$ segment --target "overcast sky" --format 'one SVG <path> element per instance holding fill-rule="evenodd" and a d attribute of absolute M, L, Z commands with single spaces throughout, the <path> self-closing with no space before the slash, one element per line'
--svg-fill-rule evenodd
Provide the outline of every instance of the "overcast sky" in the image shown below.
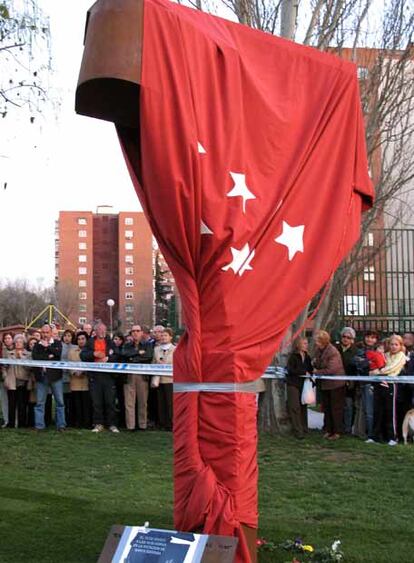
<path fill-rule="evenodd" d="M 113 125 L 100 121 L 76 115 L 74 111 L 74 96 L 82 53 L 86 11 L 93 4 L 93 0 L 77 0 L 66 3 L 54 0 L 39 0 L 39 4 L 50 17 L 52 40 L 52 53 L 54 70 L 49 79 L 53 94 L 60 96 L 61 106 L 56 112 L 49 106 L 42 116 L 36 116 L 35 124 L 31 125 L 25 110 L 19 117 L 17 112 L 11 113 L 1 121 L 0 152 L 0 268 L 0 279 L 12 279 L 21 278 L 46 285 L 52 284 L 54 276 L 54 222 L 60 210 L 95 210 L 97 205 L 106 204 L 115 206 L 116 210 L 139 210 L 140 206 L 125 166 Z M 7 180 L 7 189 L 2 187 Z"/>

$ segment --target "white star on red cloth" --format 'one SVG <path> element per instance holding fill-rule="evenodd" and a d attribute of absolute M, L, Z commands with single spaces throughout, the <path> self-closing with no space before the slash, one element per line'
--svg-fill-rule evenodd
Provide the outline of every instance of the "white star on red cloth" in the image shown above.
<path fill-rule="evenodd" d="M 304 252 L 303 238 L 304 230 L 304 225 L 300 225 L 295 227 L 290 226 L 287 222 L 283 221 L 283 230 L 281 235 L 275 239 L 275 242 L 283 245 L 288 248 L 288 257 L 290 262 L 294 257 L 297 252 Z"/>
<path fill-rule="evenodd" d="M 197 145 L 198 151 L 201 154 L 206 154 L 206 151 L 202 144 L 198 141 Z"/>
<path fill-rule="evenodd" d="M 221 269 L 228 272 L 229 268 L 233 270 L 235 274 L 239 274 L 241 277 L 245 271 L 252 270 L 250 263 L 253 258 L 255 254 L 255 250 L 250 252 L 249 244 L 247 242 L 241 250 L 231 247 L 230 248 L 232 255 L 232 261 Z"/>
<path fill-rule="evenodd" d="M 200 230 L 200 234 L 210 235 L 214 234 L 212 230 L 202 221 L 201 220 Z"/>
<path fill-rule="evenodd" d="M 248 188 L 246 184 L 246 179 L 245 174 L 230 172 L 230 174 L 234 182 L 234 186 L 231 191 L 227 193 L 227 197 L 235 197 L 240 196 L 243 200 L 243 213 L 247 212 L 246 211 L 246 201 L 250 199 L 256 199 L 256 197 Z"/>

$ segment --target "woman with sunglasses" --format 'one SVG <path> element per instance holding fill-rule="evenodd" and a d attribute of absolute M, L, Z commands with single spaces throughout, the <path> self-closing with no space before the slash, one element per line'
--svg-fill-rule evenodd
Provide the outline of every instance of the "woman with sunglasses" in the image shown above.
<path fill-rule="evenodd" d="M 341 356 L 345 372 L 348 375 L 357 375 L 355 363 L 355 357 L 357 354 L 358 350 L 355 344 L 355 339 L 356 335 L 355 330 L 351 327 L 344 327 L 341 331 L 339 344 L 337 344 L 337 348 Z M 356 397 L 356 385 L 354 381 L 350 382 L 346 382 L 345 391 L 344 418 L 344 430 L 345 434 L 351 434 L 354 421 Z"/>

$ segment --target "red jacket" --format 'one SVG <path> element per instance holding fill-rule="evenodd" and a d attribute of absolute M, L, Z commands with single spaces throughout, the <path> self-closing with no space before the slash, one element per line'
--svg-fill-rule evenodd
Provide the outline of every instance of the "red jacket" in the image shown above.
<path fill-rule="evenodd" d="M 371 371 L 378 370 L 384 367 L 386 362 L 385 359 L 384 354 L 378 351 L 374 350 L 366 350 L 366 356 L 369 362 L 369 370 Z"/>

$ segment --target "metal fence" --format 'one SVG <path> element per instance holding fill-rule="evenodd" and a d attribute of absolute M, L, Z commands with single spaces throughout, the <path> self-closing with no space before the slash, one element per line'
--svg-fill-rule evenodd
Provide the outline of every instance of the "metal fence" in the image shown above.
<path fill-rule="evenodd" d="M 365 257 L 362 271 L 346 288 L 339 304 L 340 316 L 344 323 L 352 325 L 358 332 L 373 329 L 386 333 L 414 331 L 414 229 L 380 229 L 369 232 L 365 243 L 363 253 Z"/>

